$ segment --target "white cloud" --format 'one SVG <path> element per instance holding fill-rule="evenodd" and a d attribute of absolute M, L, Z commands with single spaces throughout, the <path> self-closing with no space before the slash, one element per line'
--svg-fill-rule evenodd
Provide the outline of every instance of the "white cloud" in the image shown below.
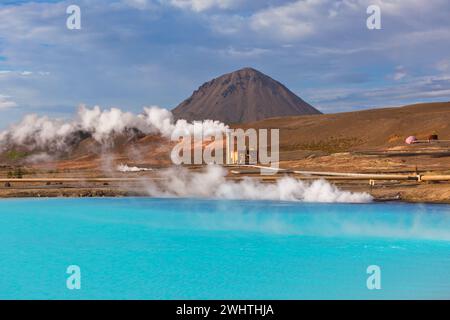
<path fill-rule="evenodd" d="M 448 0 L 434 0 L 425 3 L 421 0 L 142 0 L 78 0 L 83 11 L 84 31 L 70 33 L 65 27 L 65 9 L 67 1 L 58 3 L 42 2 L 0 7 L 1 68 L 0 75 L 1 92 L 12 96 L 22 109 L 29 108 L 48 113 L 69 113 L 70 106 L 81 102 L 120 106 L 131 109 L 147 103 L 154 103 L 172 107 L 191 93 L 193 83 L 200 83 L 212 76 L 232 70 L 236 66 L 252 63 L 303 94 L 304 90 L 329 97 L 317 97 L 315 101 L 362 107 L 395 103 L 402 97 L 433 95 L 445 99 L 450 86 L 441 80 L 420 86 L 410 82 L 416 77 L 432 71 L 441 75 L 450 73 L 449 47 L 450 29 L 447 16 L 450 8 Z M 367 4 L 378 4 L 382 9 L 383 31 L 368 31 L 365 22 Z M 342 75 L 357 74 L 361 70 L 371 82 L 370 88 L 381 88 L 372 93 L 367 91 L 367 87 L 356 81 L 342 80 Z M 143 80 L 135 76 L 136 66 L 157 65 L 158 69 L 139 70 Z M 2 98 L 1 103 L 7 107 L 15 103 L 9 98 Z M 145 9 L 151 6 L 159 10 L 141 13 L 134 9 Z M 391 70 L 391 66 L 404 66 L 404 70 Z M 336 74 L 336 77 L 326 78 L 327 73 Z M 323 92 L 322 89 L 337 89 L 333 92 Z M 26 76 L 27 69 L 34 74 Z M 390 86 L 390 91 L 381 89 Z"/>
<path fill-rule="evenodd" d="M 50 72 L 46 71 L 42 71 L 36 72 L 26 70 L 20 71 L 4 70 L 0 70 L 0 78 L 8 78 L 8 79 L 20 77 L 39 76 L 46 76 L 50 75 Z"/>
<path fill-rule="evenodd" d="M 418 11 L 423 13 L 428 12 L 435 12 L 436 8 L 442 7 L 448 4 L 448 0 L 436 0 L 425 2 L 422 0 L 357 0 L 360 4 L 365 6 L 374 5 L 378 5 L 381 9 L 381 14 L 388 14 L 394 16 L 407 16 L 409 13 L 418 12 Z"/>
<path fill-rule="evenodd" d="M 0 95 L 0 110 L 12 108 L 17 106 L 17 105 L 14 101 L 10 100 L 10 96 Z"/>
<path fill-rule="evenodd" d="M 288 41 L 302 40 L 316 34 L 325 35 L 325 31 L 334 31 L 341 30 L 350 24 L 345 20 L 351 15 L 354 19 L 356 14 L 365 13 L 365 9 L 360 2 L 362 0 L 337 2 L 333 0 L 297 0 L 288 2 L 283 1 L 281 4 L 265 6 L 247 16 L 239 16 L 241 21 L 237 25 L 229 20 L 229 16 L 217 16 L 210 19 L 214 30 L 221 32 L 222 26 L 228 24 L 233 25 L 235 33 L 245 33 L 250 31 L 250 34 L 256 34 L 266 39 Z M 234 21 L 239 20 L 235 17 L 232 17 Z"/>
<path fill-rule="evenodd" d="M 0 34 L 8 39 L 11 39 L 15 42 L 30 40 L 41 40 L 48 41 L 52 39 L 56 40 L 61 32 L 60 25 L 56 25 L 52 22 L 58 21 L 61 17 L 61 12 L 65 13 L 66 6 L 62 3 L 48 4 L 29 3 L 18 6 L 11 6 L 0 8 Z"/>
<path fill-rule="evenodd" d="M 431 29 L 433 39 L 442 38 L 443 34 L 449 35 L 448 26 L 439 31 L 432 27 L 435 25 L 444 24 L 447 18 L 444 13 L 448 7 L 448 0 L 436 0 L 425 5 L 422 0 L 344 0 L 340 1 L 330 0 L 296 0 L 294 1 L 284 1 L 276 5 L 262 6 L 255 10 L 249 15 L 240 15 L 238 20 L 235 16 L 226 15 L 210 17 L 212 28 L 220 33 L 229 33 L 240 34 L 247 33 L 260 36 L 265 39 L 288 41 L 299 41 L 312 38 L 316 40 L 325 39 L 336 41 L 340 38 L 354 38 L 356 43 L 363 40 L 367 43 L 368 32 L 365 22 L 367 6 L 374 4 L 380 6 L 383 20 L 385 25 L 389 26 L 388 36 L 409 33 L 415 42 L 420 41 L 419 37 L 429 34 Z M 200 11 L 222 1 L 204 1 L 198 0 L 199 5 L 195 11 Z M 186 6 L 194 7 L 195 0 L 171 0 L 182 3 Z M 222 28 L 227 25 L 224 30 L 231 30 L 234 32 L 222 32 Z M 240 19 L 239 24 L 234 23 Z"/>
<path fill-rule="evenodd" d="M 403 79 L 407 76 L 407 72 L 405 68 L 402 66 L 397 66 L 395 72 L 392 77 L 395 81 L 399 81 Z"/>
<path fill-rule="evenodd" d="M 252 58 L 257 57 L 270 52 L 270 50 L 261 48 L 237 49 L 236 48 L 232 46 L 225 50 L 222 50 L 221 53 L 227 56 L 229 56 L 239 58 Z"/>
<path fill-rule="evenodd" d="M 343 87 L 339 88 L 315 88 L 304 92 L 308 101 L 323 111 L 349 111 L 356 107 L 372 107 L 376 106 L 380 107 L 397 106 L 426 101 L 448 101 L 450 94 L 450 76 L 432 76 L 412 77 L 408 77 L 401 83 L 395 86 L 389 85 L 381 85 L 369 89 L 365 88 L 347 88 Z"/>
<path fill-rule="evenodd" d="M 259 11 L 252 16 L 249 21 L 251 29 L 257 32 L 272 35 L 286 40 L 301 39 L 314 33 L 315 29 L 315 24 L 314 20 L 317 16 L 319 12 L 319 7 L 324 4 L 324 0 L 306 0 L 304 1 L 298 1 L 280 6 L 274 7 Z"/>
<path fill-rule="evenodd" d="M 200 12 L 211 9 L 215 8 L 222 9 L 230 9 L 236 7 L 244 1 L 240 0 L 170 0 L 170 4 L 176 7 L 183 9 L 188 9 L 196 12 Z"/>

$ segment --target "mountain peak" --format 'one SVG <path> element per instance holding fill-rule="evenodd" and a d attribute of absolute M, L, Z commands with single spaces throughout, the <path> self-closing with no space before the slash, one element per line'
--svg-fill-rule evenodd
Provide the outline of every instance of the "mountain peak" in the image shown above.
<path fill-rule="evenodd" d="M 269 77 L 265 75 L 265 74 L 258 70 L 250 67 L 246 67 L 241 69 L 222 75 L 222 76 L 218 78 L 229 76 L 233 77 L 259 77 L 263 78 L 264 77 Z"/>
<path fill-rule="evenodd" d="M 222 75 L 203 84 L 197 90 L 193 92 L 192 96 L 184 101 L 172 111 L 176 119 L 185 119 L 190 121 L 210 119 L 224 122 L 228 124 L 250 122 L 272 117 L 313 114 L 321 113 L 293 93 L 282 84 L 259 71 L 250 67 L 246 67 L 236 71 Z"/>
<path fill-rule="evenodd" d="M 244 68 L 237 70 L 233 72 L 230 73 L 244 73 L 255 74 L 262 75 L 263 73 L 258 70 L 251 67 L 244 67 Z"/>

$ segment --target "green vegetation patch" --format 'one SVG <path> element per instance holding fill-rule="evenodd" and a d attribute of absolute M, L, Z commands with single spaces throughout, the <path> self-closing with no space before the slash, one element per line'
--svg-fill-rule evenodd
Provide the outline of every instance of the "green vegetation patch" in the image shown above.
<path fill-rule="evenodd" d="M 28 156 L 28 153 L 20 151 L 12 150 L 11 150 L 7 152 L 6 151 L 5 155 L 8 160 L 12 161 L 16 161 L 24 158 Z"/>
<path fill-rule="evenodd" d="M 23 175 L 26 174 L 26 171 L 19 167 L 18 167 L 13 170 L 14 171 L 9 171 L 7 174 L 7 178 L 14 178 L 19 179 L 23 178 Z"/>

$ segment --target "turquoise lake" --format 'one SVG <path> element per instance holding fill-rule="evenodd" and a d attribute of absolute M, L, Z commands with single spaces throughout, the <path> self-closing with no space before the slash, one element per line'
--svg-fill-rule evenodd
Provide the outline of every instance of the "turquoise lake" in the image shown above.
<path fill-rule="evenodd" d="M 196 200 L 192 199 L 118 198 L 86 199 L 8 199 L 0 201 L 0 299 L 450 299 L 450 206 L 394 203 L 346 204 L 323 204 L 292 202 Z M 78 265 L 81 270 L 81 290 L 69 290 L 66 286 L 68 265 Z M 369 290 L 366 285 L 367 269 L 371 265 L 378 265 L 381 271 L 381 290 Z"/>

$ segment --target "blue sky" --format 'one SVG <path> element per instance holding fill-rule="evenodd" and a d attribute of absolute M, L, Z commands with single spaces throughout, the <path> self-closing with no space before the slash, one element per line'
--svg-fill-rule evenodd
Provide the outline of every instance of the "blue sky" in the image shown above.
<path fill-rule="evenodd" d="M 325 113 L 348 111 L 375 107 L 394 106 L 423 101 L 450 101 L 450 2 L 446 0 L 256 0 L 117 0 L 26 1 L 0 0 L 0 127 L 5 127 L 29 112 L 69 118 L 80 104 L 99 105 L 104 108 L 115 107 L 138 112 L 145 106 L 156 105 L 170 109 L 186 98 L 203 82 L 220 75 L 247 66 L 258 69 L 283 83 L 304 99 Z M 79 4 L 82 14 L 82 30 L 66 29 L 66 7 L 71 4 Z M 366 9 L 372 3 L 381 7 L 382 30 L 368 30 L 366 26 Z"/>

